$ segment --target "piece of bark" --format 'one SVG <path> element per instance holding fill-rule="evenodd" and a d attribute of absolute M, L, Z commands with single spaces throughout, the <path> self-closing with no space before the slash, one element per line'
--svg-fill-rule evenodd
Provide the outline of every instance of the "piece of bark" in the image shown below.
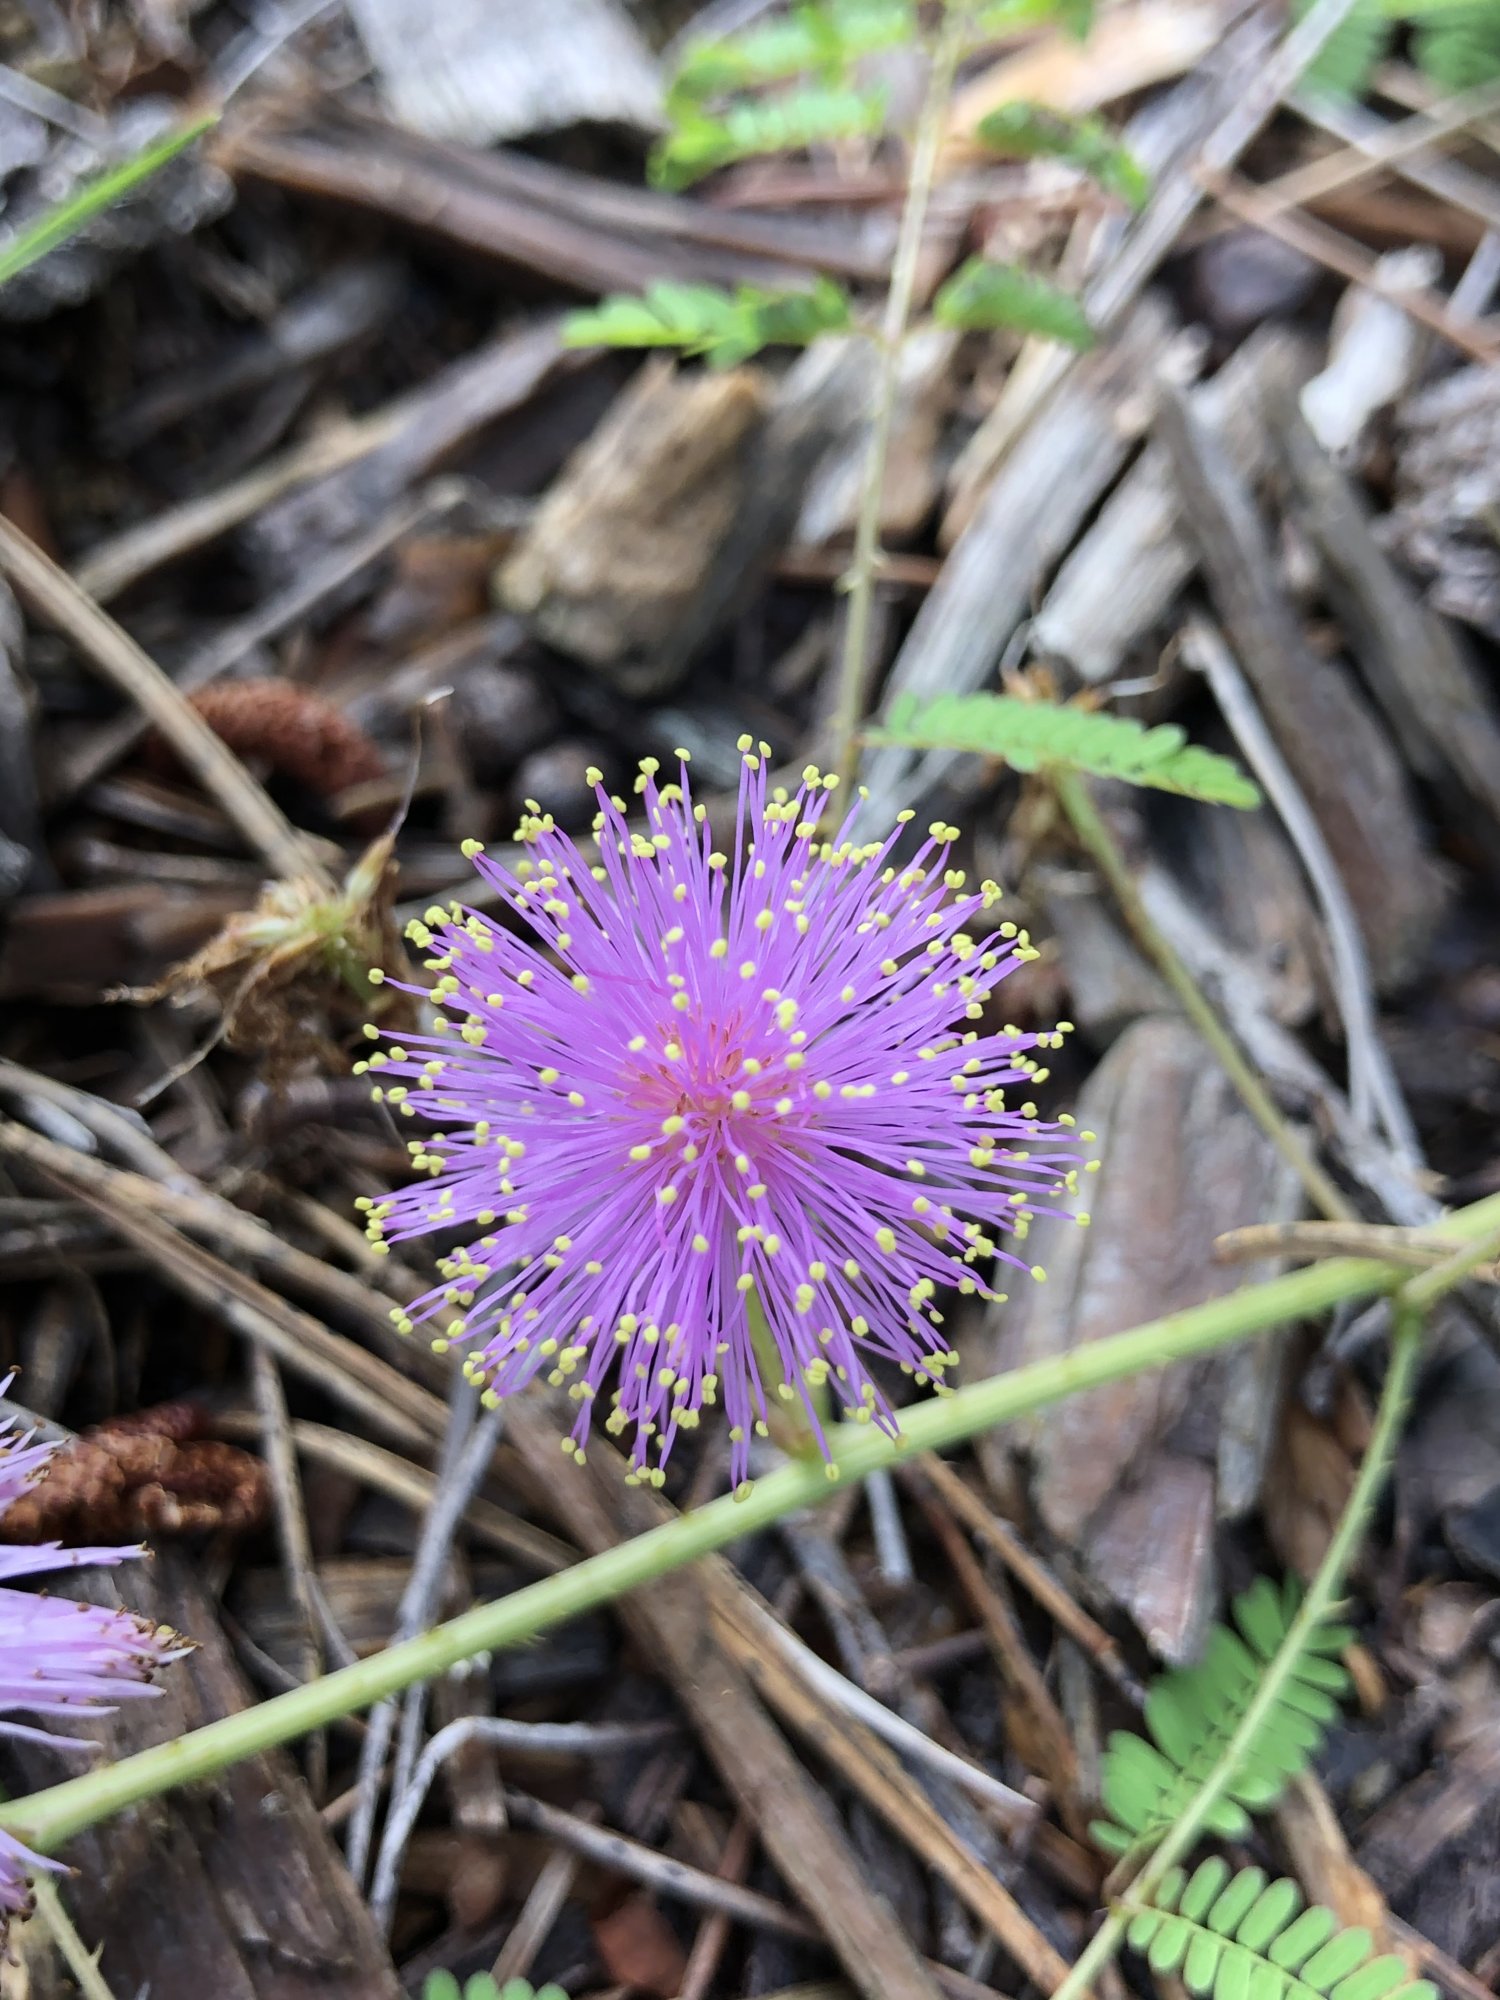
<path fill-rule="evenodd" d="M 1487 686 L 1457 635 L 1440 615 L 1423 604 L 1374 537 L 1368 506 L 1347 476 L 1334 464 L 1293 409 L 1285 409 L 1277 428 L 1281 454 L 1293 487 L 1297 517 L 1321 555 L 1332 602 L 1350 636 L 1353 651 L 1413 769 L 1446 794 L 1454 778 L 1500 829 L 1500 714 Z"/>
<path fill-rule="evenodd" d="M 662 674 L 679 679 L 696 653 L 750 605 L 792 535 L 801 503 L 823 462 L 864 434 L 878 360 L 873 343 L 857 337 L 824 339 L 803 353 L 777 384 L 767 420 L 754 440 L 739 508 L 690 609 L 663 655 Z"/>
<path fill-rule="evenodd" d="M 592 437 L 570 460 L 496 579 L 502 602 L 556 649 L 602 670 L 628 692 L 660 692 L 663 652 L 687 614 L 736 517 L 747 482 L 752 442 L 765 420 L 771 386 L 761 370 L 741 369 L 725 374 L 680 372 L 671 361 L 648 362 Z"/>
<path fill-rule="evenodd" d="M 1277 1022 L 1298 1026 L 1310 1018 L 1325 980 L 1326 947 L 1320 917 L 1296 857 L 1269 806 L 1250 812 L 1204 812 L 1201 807 L 1137 792 L 1135 800 L 1150 799 L 1148 851 L 1165 858 L 1194 905 L 1234 954 L 1255 969 L 1268 1011 Z"/>
<path fill-rule="evenodd" d="M 266 507 L 241 533 L 241 546 L 275 605 L 278 593 L 290 597 L 307 578 L 310 551 L 339 545 L 323 559 L 330 563 L 406 499 L 413 489 L 472 445 L 497 422 L 524 408 L 553 381 L 582 365 L 583 357 L 562 348 L 557 319 L 547 318 L 490 341 L 440 371 L 382 411 L 380 431 L 368 452 Z M 235 652 L 215 666 L 218 672 L 242 655 L 247 636 L 231 627 L 215 643 L 221 656 L 237 640 Z M 269 610 L 262 605 L 249 619 Z"/>
<path fill-rule="evenodd" d="M 1061 659 L 1088 684 L 1099 684 L 1117 675 L 1134 652 L 1161 624 L 1198 564 L 1197 548 L 1183 523 L 1170 460 L 1161 445 L 1148 445 L 1062 566 L 1033 625 L 1037 650 Z M 1257 484 L 1273 457 L 1269 410 L 1281 386 L 1305 379 L 1309 364 L 1307 344 L 1284 327 L 1267 326 L 1244 343 L 1213 379 L 1189 393 L 1193 408 L 1218 427 L 1231 460 L 1248 480 Z"/>
<path fill-rule="evenodd" d="M 169 966 L 208 941 L 225 920 L 254 901 L 255 887 L 175 894 L 158 883 L 147 882 L 20 898 L 11 908 L 0 951 L 0 999 L 37 998 L 68 1005 L 97 1005 L 111 988 L 148 984 L 161 977 Z"/>
<path fill-rule="evenodd" d="M 1028 892 L 1038 900 L 1044 921 L 1039 929 L 1059 958 L 1068 989 L 1068 1015 L 1093 1045 L 1107 1048 L 1130 1022 L 1144 1015 L 1170 1012 L 1174 1004 L 1168 989 L 1131 944 L 1102 888 L 1078 870 L 1051 863 L 1038 863 L 1027 873 Z"/>
<path fill-rule="evenodd" d="M 994 675 L 1011 636 L 1028 612 L 1043 581 L 1122 466 L 1130 449 L 1128 417 L 1172 324 L 1166 305 L 1148 298 L 1115 342 L 1085 363 L 1026 433 L 995 478 L 920 610 L 888 679 L 886 703 L 898 696 L 965 693 L 980 689 Z M 871 791 L 870 822 L 878 825 L 949 771 L 959 753 L 886 749 L 868 755 L 860 773 Z"/>
<path fill-rule="evenodd" d="M 1493 1863 L 1500 1830 L 1500 1701 L 1493 1701 L 1482 1726 L 1474 1728 L 1458 1752 L 1432 1765 L 1393 1796 L 1370 1820 L 1357 1847 L 1358 1860 L 1389 1899 L 1391 1906 L 1425 1937 L 1465 1964 L 1493 1942 L 1500 1915 L 1500 1874 Z"/>
<path fill-rule="evenodd" d="M 509 0 L 498 9 L 485 0 L 376 0 L 351 0 L 351 14 L 376 70 L 385 101 L 395 121 L 428 137 L 479 147 L 587 121 L 618 123 L 653 131 L 663 120 L 659 69 L 629 17 L 611 0 Z"/>
<path fill-rule="evenodd" d="M 1151 1453 L 1139 1473 L 1104 1510 L 1088 1538 L 1088 1565 L 1127 1609 L 1153 1654 L 1175 1664 L 1198 1657 L 1206 1638 L 1217 1595 L 1217 1571 L 1214 1542 L 1217 1513 L 1213 1467 L 1203 1462 L 1163 1448 Z"/>
<path fill-rule="evenodd" d="M 707 1573 L 723 1560 L 710 1557 L 690 1572 L 663 1576 L 620 1602 L 620 1614 L 651 1658 L 662 1663 L 714 1763 L 787 1885 L 814 1917 L 865 2000 L 937 2000 L 937 1988 L 886 1903 L 872 1892 L 826 1797 L 810 1780 L 756 1696 L 743 1670 L 721 1645 L 706 1614 Z M 569 1463 L 559 1467 L 556 1441 L 539 1421 L 510 1431 L 513 1440 L 584 1548 L 596 1554 L 661 1523 L 665 1510 L 648 1490 L 627 1485 L 598 1449 L 581 1471 Z"/>
<path fill-rule="evenodd" d="M 101 1973 L 114 1993 L 150 1992 L 153 2000 L 271 2000 L 399 2000 L 401 1989 L 384 1947 L 298 1772 L 287 1755 L 278 1752 L 229 1766 L 213 1780 L 169 1794 L 103 1822 L 69 1843 L 64 1857 L 78 1872 L 62 1886 L 71 1916 L 89 1947 L 102 1947 Z M 198 1649 L 160 1674 L 161 1699 L 130 1704 L 79 1729 L 113 1758 L 179 1738 L 200 1725 L 248 1706 L 251 1699 L 219 1627 L 214 1607 L 182 1559 L 165 1553 L 151 1563 L 54 1582 L 54 1592 L 129 1609 L 188 1634 Z M 77 1759 L 14 1739 L 5 1747 L 6 1789 L 13 1794 L 51 1784 L 77 1769 Z M 27 1955 L 34 2000 L 72 1990 L 51 1967 L 51 1951 L 27 1932 Z"/>
<path fill-rule="evenodd" d="M 1086 1181 L 1093 1219 L 1086 1231 L 1061 1218 L 1034 1222 L 1026 1250 L 1049 1271 L 1044 1287 L 1018 1282 L 990 1325 L 983 1355 L 986 1372 L 1052 1357 L 1152 1318 L 1222 1295 L 1245 1280 L 1212 1260 L 1211 1243 L 1223 1230 L 1287 1210 L 1289 1171 L 1250 1119 L 1197 1035 L 1184 1021 L 1157 1017 L 1130 1026 L 1091 1078 L 1077 1106 L 1080 1126 L 1097 1132 L 1105 1170 Z M 1129 1611 L 1160 1655 L 1173 1661 L 1191 1656 L 1215 1604 L 1213 1526 L 1220 1508 L 1217 1480 L 1220 1410 L 1231 1379 L 1220 1356 L 1090 1391 L 1045 1412 L 1028 1428 L 1035 1504 L 1047 1531 L 1079 1559 L 1097 1591 Z M 981 1460 L 992 1480 L 1003 1478 L 1005 1444 L 997 1438 L 980 1444 Z"/>
<path fill-rule="evenodd" d="M 1378 988 L 1389 992 L 1415 971 L 1445 905 L 1445 877 L 1430 856 L 1405 774 L 1388 739 L 1345 670 L 1314 657 L 1277 580 L 1271 546 L 1247 488 L 1220 440 L 1170 385 L 1162 385 L 1156 427 L 1170 455 L 1186 518 L 1198 545 L 1209 588 L 1257 698 L 1333 854 L 1361 924 Z"/>
<path fill-rule="evenodd" d="M 1396 431 L 1396 502 L 1382 529 L 1391 547 L 1427 582 L 1431 605 L 1500 640 L 1500 552 L 1493 526 L 1500 499 L 1500 370 L 1476 364 L 1455 371 L 1408 398 L 1399 412 Z"/>

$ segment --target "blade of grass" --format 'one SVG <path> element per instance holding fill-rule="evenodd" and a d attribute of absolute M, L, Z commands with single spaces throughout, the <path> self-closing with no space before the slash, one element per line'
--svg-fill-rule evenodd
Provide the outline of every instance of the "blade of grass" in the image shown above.
<path fill-rule="evenodd" d="M 167 134 L 127 160 L 91 180 L 66 200 L 52 207 L 0 251 L 0 286 L 7 282 L 78 233 L 94 217 L 122 200 L 219 122 L 217 110 L 202 114 Z"/>

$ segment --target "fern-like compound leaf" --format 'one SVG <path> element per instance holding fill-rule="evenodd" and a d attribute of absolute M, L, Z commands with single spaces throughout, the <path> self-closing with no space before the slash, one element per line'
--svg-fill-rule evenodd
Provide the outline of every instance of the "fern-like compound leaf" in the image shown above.
<path fill-rule="evenodd" d="M 733 294 L 715 287 L 662 281 L 638 297 L 615 295 L 603 300 L 597 309 L 571 314 L 564 324 L 562 337 L 565 345 L 634 348 L 674 348 L 686 356 L 702 356 L 715 368 L 735 367 L 769 345 L 805 345 L 824 333 L 848 328 L 852 308 L 847 294 L 833 280 L 820 276 L 808 291 L 775 293 L 744 285 Z"/>
<path fill-rule="evenodd" d="M 751 157 L 802 150 L 813 145 L 879 132 L 885 123 L 887 99 L 885 89 L 809 86 L 761 98 L 737 100 L 718 112 L 680 99 L 671 106 L 672 128 L 652 153 L 648 171 L 655 186 L 680 190 L 719 168 Z"/>
<path fill-rule="evenodd" d="M 1101 118 L 1071 116 L 1038 103 L 1016 99 L 998 107 L 980 121 L 976 135 L 988 148 L 1007 157 L 1053 156 L 1064 160 L 1090 175 L 1100 186 L 1139 209 L 1151 191 L 1148 177 L 1131 152 L 1119 142 Z"/>
<path fill-rule="evenodd" d="M 981 0 L 973 17 L 976 30 L 983 36 L 1000 37 L 1012 35 L 1027 28 L 1054 22 L 1079 41 L 1085 40 L 1092 29 L 1095 11 L 1094 0 Z"/>
<path fill-rule="evenodd" d="M 1278 1651 L 1296 1613 L 1301 1594 L 1293 1579 L 1281 1590 L 1262 1577 L 1233 1606 L 1237 1629 L 1215 1625 L 1200 1664 L 1161 1676 L 1148 1693 L 1145 1714 L 1151 1742 L 1126 1731 L 1112 1736 L 1102 1775 L 1103 1800 L 1114 1818 L 1092 1829 L 1099 1844 L 1115 1853 L 1156 1844 L 1189 1806 L 1226 1751 L 1257 1692 L 1266 1665 Z M 1206 1820 L 1205 1831 L 1239 1839 L 1249 1830 L 1251 1813 L 1268 1809 L 1317 1753 L 1348 1680 L 1338 1657 L 1352 1639 L 1347 1628 L 1328 1622 L 1312 1631 L 1281 1693 L 1234 1770 L 1224 1794 Z"/>
<path fill-rule="evenodd" d="M 890 47 L 915 42 L 918 18 L 912 0 L 810 0 L 782 15 L 723 38 L 707 38 L 686 48 L 670 84 L 674 103 L 748 89 L 805 75 L 817 75 L 827 82 L 840 79 L 857 60 Z"/>
<path fill-rule="evenodd" d="M 1304 76 L 1305 87 L 1338 98 L 1361 98 L 1368 92 L 1380 63 L 1391 48 L 1397 29 L 1405 24 L 1412 30 L 1411 53 L 1418 69 L 1443 93 L 1455 93 L 1500 80 L 1500 9 L 1495 0 L 1359 0 L 1333 32 Z M 1300 19 L 1313 0 L 1294 0 L 1293 14 Z"/>
<path fill-rule="evenodd" d="M 1407 15 L 1414 25 L 1413 52 L 1418 68 L 1444 93 L 1454 93 L 1486 85 L 1500 78 L 1500 9 L 1495 0 L 1407 0 Z"/>
<path fill-rule="evenodd" d="M 1315 94 L 1341 99 L 1358 99 L 1365 95 L 1391 45 L 1395 31 L 1394 10 L 1383 0 L 1355 0 L 1355 5 L 1331 33 L 1301 80 L 1306 89 Z M 1313 0 L 1294 0 L 1293 17 L 1299 20 L 1307 11 Z"/>
<path fill-rule="evenodd" d="M 1126 1935 L 1130 1947 L 1144 1954 L 1157 1977 L 1176 1976 L 1199 2000 L 1439 2000 L 1431 1982 L 1410 1979 L 1405 1963 L 1395 1955 L 1372 1956 L 1371 1934 L 1362 1929 L 1339 1930 L 1332 1912 L 1317 1906 L 1304 1909 L 1300 1888 L 1285 1877 L 1269 1883 L 1259 1868 L 1246 1868 L 1232 1878 L 1224 1861 L 1215 1856 L 1186 1877 L 1180 1868 L 1168 1874 L 1151 1905 L 1131 1912 Z"/>
<path fill-rule="evenodd" d="M 884 725 L 869 732 L 871 742 L 911 747 L 967 751 L 1000 758 L 1022 772 L 1059 767 L 1238 808 L 1252 808 L 1260 802 L 1259 791 L 1232 760 L 1187 742 L 1181 729 L 1167 723 L 1148 729 L 1136 721 L 1086 709 L 987 693 L 964 696 L 946 695 L 923 701 L 910 695 L 895 702 Z"/>
<path fill-rule="evenodd" d="M 422 2000 L 567 2000 L 567 1996 L 560 1987 L 550 1982 L 536 1990 L 525 1978 L 512 1978 L 500 1986 L 490 1973 L 473 1973 L 462 1986 L 450 1970 L 440 1969 L 428 1974 L 423 1987 Z"/>
<path fill-rule="evenodd" d="M 1008 328 L 1056 340 L 1079 349 L 1093 345 L 1096 336 L 1078 300 L 1045 279 L 1018 266 L 972 257 L 941 286 L 933 302 L 933 314 L 940 324 L 966 329 Z"/>

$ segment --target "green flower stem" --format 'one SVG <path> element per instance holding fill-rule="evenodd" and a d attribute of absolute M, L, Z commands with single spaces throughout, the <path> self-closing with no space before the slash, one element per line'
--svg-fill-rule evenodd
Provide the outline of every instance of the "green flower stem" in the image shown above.
<path fill-rule="evenodd" d="M 1239 1726 L 1188 1807 L 1152 1853 L 1129 1888 L 1127 1900 L 1112 1909 L 1051 2000 L 1080 2000 L 1117 1952 L 1134 1911 L 1152 1904 L 1166 1876 L 1190 1851 L 1283 1694 L 1287 1680 L 1316 1626 L 1330 1616 L 1392 1460 L 1418 1371 L 1425 1315 L 1431 1305 L 1500 1247 L 1500 1229 L 1492 1220 L 1443 1263 L 1405 1282 L 1395 1293 L 1391 1358 L 1373 1430 L 1356 1482 L 1316 1575 L 1263 1676 Z"/>
<path fill-rule="evenodd" d="M 1053 790 L 1074 830 L 1107 881 L 1129 925 L 1180 1002 L 1190 1021 L 1213 1051 L 1247 1109 L 1298 1176 L 1315 1207 L 1330 1221 L 1357 1221 L 1355 1211 L 1297 1138 L 1175 950 L 1153 922 L 1118 846 L 1092 802 L 1085 784 L 1076 773 L 1053 767 L 1048 773 Z"/>
<path fill-rule="evenodd" d="M 283 1695 L 0 1808 L 0 1825 L 44 1853 L 113 1813 L 288 1742 L 450 1669 L 477 1654 L 512 1645 L 598 1606 L 826 1497 L 839 1478 L 860 1478 L 901 1458 L 949 1447 L 1076 1393 L 1225 1346 L 1335 1305 L 1392 1290 L 1409 1274 L 1375 1260 L 1337 1259 L 1314 1265 L 926 1402 L 905 1413 L 898 1441 L 868 1426 L 847 1426 L 833 1439 L 833 1466 L 795 1461 L 760 1480 L 742 1502 L 728 1496 L 417 1637 Z M 1500 1226 L 1500 1196 L 1493 1197 L 1436 1225 L 1459 1245 Z"/>
<path fill-rule="evenodd" d="M 1390 1363 L 1374 1428 L 1353 1490 L 1318 1570 L 1273 1659 L 1268 1664 L 1240 1724 L 1198 1792 L 1131 1882 L 1126 1900 L 1114 1905 L 1063 1983 L 1055 1989 L 1051 2000 L 1081 2000 L 1117 1953 L 1133 1913 L 1152 1904 L 1167 1874 L 1189 1853 L 1284 1692 L 1287 1678 L 1305 1649 L 1311 1631 L 1328 1617 L 1342 1590 L 1344 1576 L 1386 1475 L 1416 1374 L 1422 1341 L 1421 1311 L 1404 1304 L 1398 1308 Z"/>
<path fill-rule="evenodd" d="M 919 117 L 881 329 L 880 369 L 864 466 L 850 565 L 841 584 L 848 597 L 832 731 L 833 766 L 846 786 L 852 783 L 857 763 L 857 733 L 866 708 L 870 670 L 870 629 L 874 590 L 881 559 L 879 539 L 887 460 L 899 390 L 901 354 L 915 292 L 924 229 L 943 133 L 943 126 L 968 28 L 968 7 L 963 0 L 948 0 L 932 51 L 927 84 Z"/>

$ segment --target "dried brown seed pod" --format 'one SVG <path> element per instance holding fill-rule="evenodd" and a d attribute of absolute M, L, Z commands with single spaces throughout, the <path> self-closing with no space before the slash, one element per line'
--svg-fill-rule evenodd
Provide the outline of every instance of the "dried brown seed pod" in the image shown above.
<path fill-rule="evenodd" d="M 280 677 L 262 678 L 217 681 L 189 696 L 190 704 L 219 738 L 242 759 L 259 764 L 325 798 L 332 798 L 351 787 L 385 777 L 386 763 L 374 742 L 341 708 L 321 694 Z M 149 754 L 160 765 L 171 758 L 164 745 L 154 741 Z"/>

